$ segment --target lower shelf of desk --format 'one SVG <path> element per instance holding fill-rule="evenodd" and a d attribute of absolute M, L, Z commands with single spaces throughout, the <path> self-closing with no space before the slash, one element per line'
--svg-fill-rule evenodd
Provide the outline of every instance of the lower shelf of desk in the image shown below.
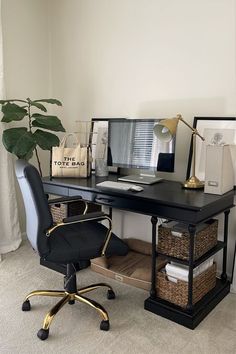
<path fill-rule="evenodd" d="M 169 319 L 190 329 L 194 329 L 211 311 L 230 291 L 230 282 L 228 281 L 224 282 L 217 278 L 216 286 L 195 305 L 192 313 L 188 313 L 187 311 L 168 302 L 159 298 L 154 299 L 150 298 L 146 299 L 144 303 L 144 308 L 149 311 L 165 318 Z"/>

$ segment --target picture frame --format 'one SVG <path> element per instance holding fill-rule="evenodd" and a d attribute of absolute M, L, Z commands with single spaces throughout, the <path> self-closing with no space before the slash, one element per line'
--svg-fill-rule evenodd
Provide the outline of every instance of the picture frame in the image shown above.
<path fill-rule="evenodd" d="M 231 144 L 231 153 L 235 158 L 232 159 L 233 163 L 234 173 L 234 186 L 236 186 L 236 121 L 236 117 L 194 117 L 193 128 L 197 130 L 205 139 L 203 142 L 200 138 L 196 137 L 196 154 L 195 175 L 203 182 L 205 178 L 205 168 L 206 146 L 208 144 Z M 190 177 L 192 166 L 193 142 L 191 138 L 188 162 L 187 168 L 186 179 Z"/>
<path fill-rule="evenodd" d="M 91 143 L 92 151 L 92 170 L 95 170 L 95 161 L 97 158 L 106 160 L 107 158 L 107 147 L 108 127 L 108 121 L 105 119 L 93 119 L 92 122 L 92 139 Z"/>
<path fill-rule="evenodd" d="M 95 171 L 95 162 L 96 158 L 102 158 L 100 157 L 107 159 L 109 162 L 108 142 L 109 126 L 109 122 L 112 118 L 113 119 L 117 121 L 122 121 L 128 119 L 126 118 L 116 118 L 118 117 L 110 118 L 106 118 L 94 117 L 93 119 L 92 117 L 91 135 L 92 139 L 91 139 L 92 161 L 92 171 Z M 113 173 L 116 174 L 120 171 L 118 167 L 109 166 L 108 164 L 108 169 L 109 173 Z M 105 144 L 104 138 L 106 139 L 106 143 Z"/>

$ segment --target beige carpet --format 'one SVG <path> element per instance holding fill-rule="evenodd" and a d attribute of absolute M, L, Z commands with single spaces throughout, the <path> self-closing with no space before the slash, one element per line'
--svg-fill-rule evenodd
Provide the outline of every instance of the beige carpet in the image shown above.
<path fill-rule="evenodd" d="M 36 297 L 31 300 L 32 308 L 31 312 L 21 312 L 22 300 L 27 293 L 35 289 L 61 289 L 63 279 L 62 275 L 39 265 L 39 258 L 31 249 L 27 242 L 24 242 L 20 249 L 5 256 L 0 265 L 0 354 L 6 354 L 22 353 L 26 354 L 39 353 L 64 353 L 99 354 L 126 353 L 133 354 L 138 353 L 199 354 L 236 353 L 236 295 L 232 294 L 228 295 L 208 316 L 194 331 L 190 330 L 144 310 L 143 305 L 144 301 L 148 296 L 148 292 L 113 281 L 86 269 L 78 273 L 78 278 L 82 287 L 93 282 L 108 281 L 115 289 L 117 296 L 115 300 L 107 300 L 105 291 L 100 289 L 88 295 L 101 303 L 109 311 L 111 327 L 109 332 L 99 331 L 100 318 L 93 309 L 83 304 L 68 305 L 63 308 L 55 318 L 51 326 L 49 338 L 44 342 L 39 340 L 35 334 L 42 325 L 43 318 L 49 308 L 54 304 L 57 299 L 42 298 Z"/>

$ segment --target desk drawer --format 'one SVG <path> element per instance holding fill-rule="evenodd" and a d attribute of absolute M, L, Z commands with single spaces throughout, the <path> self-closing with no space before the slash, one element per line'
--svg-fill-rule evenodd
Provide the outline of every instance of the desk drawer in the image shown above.
<path fill-rule="evenodd" d="M 99 204 L 120 209 L 133 210 L 134 206 L 134 202 L 130 199 L 126 199 L 124 196 L 124 198 L 115 196 L 110 196 L 102 194 L 96 194 L 98 195 L 94 195 L 94 202 Z M 132 207 L 133 205 L 133 209 Z"/>
<path fill-rule="evenodd" d="M 57 185 L 45 184 L 45 182 L 43 186 L 44 188 L 44 192 L 48 194 L 52 194 L 62 196 L 68 196 L 69 194 L 69 189 L 65 187 L 55 186 Z"/>
<path fill-rule="evenodd" d="M 111 195 L 102 194 L 83 190 L 76 190 L 70 189 L 69 192 L 69 196 L 77 196 L 79 195 L 85 200 L 96 203 L 101 205 L 105 205 L 110 207 L 119 208 L 117 209 L 131 208 L 132 210 L 133 201 L 128 199 Z"/>
<path fill-rule="evenodd" d="M 69 196 L 80 196 L 85 200 L 90 201 L 94 201 L 94 196 L 95 198 L 96 194 L 88 191 L 80 190 L 70 189 L 69 192 Z"/>

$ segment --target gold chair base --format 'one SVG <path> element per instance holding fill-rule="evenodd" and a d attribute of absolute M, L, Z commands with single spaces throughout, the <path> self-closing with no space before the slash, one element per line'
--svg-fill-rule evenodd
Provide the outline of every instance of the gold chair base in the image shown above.
<path fill-rule="evenodd" d="M 58 312 L 65 304 L 70 302 L 73 303 L 76 299 L 76 301 L 84 303 L 94 308 L 100 315 L 103 321 L 109 321 L 109 317 L 107 311 L 99 303 L 84 296 L 82 294 L 92 291 L 101 287 L 107 287 L 109 292 L 110 290 L 114 294 L 112 287 L 105 283 L 97 283 L 84 288 L 78 289 L 76 293 L 69 293 L 65 291 L 55 290 L 39 290 L 33 291 L 27 295 L 24 301 L 24 304 L 28 302 L 29 304 L 29 299 L 34 296 L 62 297 L 62 299 L 58 302 L 54 306 L 46 315 L 44 319 L 42 330 L 48 331 L 52 321 L 55 316 Z M 30 307 L 27 308 L 30 309 Z"/>

